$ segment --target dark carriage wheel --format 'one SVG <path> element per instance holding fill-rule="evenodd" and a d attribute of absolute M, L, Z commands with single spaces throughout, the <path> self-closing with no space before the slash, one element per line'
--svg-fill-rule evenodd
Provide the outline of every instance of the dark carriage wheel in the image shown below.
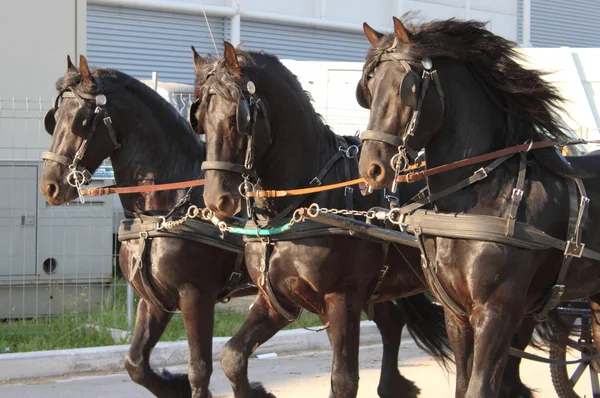
<path fill-rule="evenodd" d="M 590 362 L 583 362 L 576 365 L 573 373 L 569 376 L 569 371 L 566 365 L 559 365 L 551 364 L 550 368 L 553 385 L 559 398 L 580 398 L 578 394 L 574 391 L 574 387 L 581 379 L 586 370 L 589 370 L 593 394 L 593 398 L 600 398 L 600 391 L 599 376 L 596 370 L 599 366 L 590 366 Z M 589 318 L 582 318 L 581 333 L 581 337 L 580 341 L 575 341 L 569 338 L 569 336 L 559 335 L 557 342 L 551 345 L 549 355 L 551 360 L 566 360 L 567 349 L 571 348 L 580 352 L 582 357 L 592 355 L 596 353 L 591 338 L 591 326 Z M 570 317 L 564 321 L 570 323 L 572 326 L 576 319 L 575 317 Z"/>

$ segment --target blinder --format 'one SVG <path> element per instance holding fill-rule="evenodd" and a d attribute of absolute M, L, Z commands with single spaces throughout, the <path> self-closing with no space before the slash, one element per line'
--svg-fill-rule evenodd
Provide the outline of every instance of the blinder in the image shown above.
<path fill-rule="evenodd" d="M 356 92 L 356 99 L 358 103 L 362 108 L 366 109 L 370 109 L 370 106 L 366 99 L 365 94 L 363 87 L 363 83 L 364 82 L 360 81 L 357 85 Z"/>
<path fill-rule="evenodd" d="M 419 75 L 411 69 L 410 65 L 406 61 L 402 61 L 407 71 L 407 73 L 402 80 L 400 85 L 399 92 L 400 99 L 402 104 L 416 110 L 418 106 L 418 102 L 420 97 L 420 91 L 421 79 Z"/>
<path fill-rule="evenodd" d="M 188 120 L 194 132 L 198 134 L 203 134 L 198 131 L 199 125 L 198 121 L 197 116 L 198 109 L 200 105 L 200 99 L 196 99 L 191 105 L 189 109 L 189 111 Z"/>
<path fill-rule="evenodd" d="M 246 85 L 246 90 L 251 97 L 247 100 L 242 94 L 242 99 L 238 102 L 236 110 L 236 127 L 239 134 L 246 135 L 252 135 L 254 127 L 257 103 L 254 95 L 256 91 L 256 88 L 253 82 L 249 80 Z"/>
<path fill-rule="evenodd" d="M 71 131 L 76 135 L 83 138 L 87 135 L 88 129 L 91 125 L 95 116 L 95 112 L 90 107 L 84 106 L 77 112 L 73 121 Z"/>

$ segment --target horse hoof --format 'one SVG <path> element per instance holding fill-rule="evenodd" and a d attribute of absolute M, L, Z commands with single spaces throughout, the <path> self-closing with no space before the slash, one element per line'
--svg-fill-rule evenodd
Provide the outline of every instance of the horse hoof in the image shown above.
<path fill-rule="evenodd" d="M 250 385 L 252 392 L 252 398 L 276 398 L 276 396 L 275 395 L 271 393 L 266 391 L 265 387 L 259 382 L 252 382 Z"/>

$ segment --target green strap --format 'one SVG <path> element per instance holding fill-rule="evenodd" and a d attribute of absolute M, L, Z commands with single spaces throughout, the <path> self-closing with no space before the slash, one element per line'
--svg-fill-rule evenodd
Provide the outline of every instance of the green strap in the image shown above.
<path fill-rule="evenodd" d="M 226 231 L 235 234 L 247 235 L 260 236 L 267 236 L 279 234 L 287 231 L 292 228 L 292 223 L 287 223 L 279 227 L 268 229 L 257 229 L 234 227 L 229 227 Z"/>

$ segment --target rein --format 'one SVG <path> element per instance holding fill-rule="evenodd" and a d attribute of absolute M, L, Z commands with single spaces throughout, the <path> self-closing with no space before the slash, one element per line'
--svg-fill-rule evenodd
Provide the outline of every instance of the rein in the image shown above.
<path fill-rule="evenodd" d="M 125 187 L 118 187 L 114 185 L 85 189 L 81 191 L 83 195 L 92 196 L 98 196 L 114 194 L 140 193 L 187 188 L 205 185 L 205 179 L 197 179 L 199 180 L 194 180 L 175 183 L 148 185 Z"/>
<path fill-rule="evenodd" d="M 530 142 L 506 148 L 485 154 L 461 160 L 451 163 L 422 171 L 414 172 L 398 175 L 395 179 L 397 183 L 411 183 L 419 181 L 431 176 L 445 172 L 499 158 L 521 152 L 527 152 L 531 150 L 546 148 L 554 146 L 565 146 L 583 144 L 600 144 L 600 140 L 578 140 L 562 143 L 550 140 Z"/>

